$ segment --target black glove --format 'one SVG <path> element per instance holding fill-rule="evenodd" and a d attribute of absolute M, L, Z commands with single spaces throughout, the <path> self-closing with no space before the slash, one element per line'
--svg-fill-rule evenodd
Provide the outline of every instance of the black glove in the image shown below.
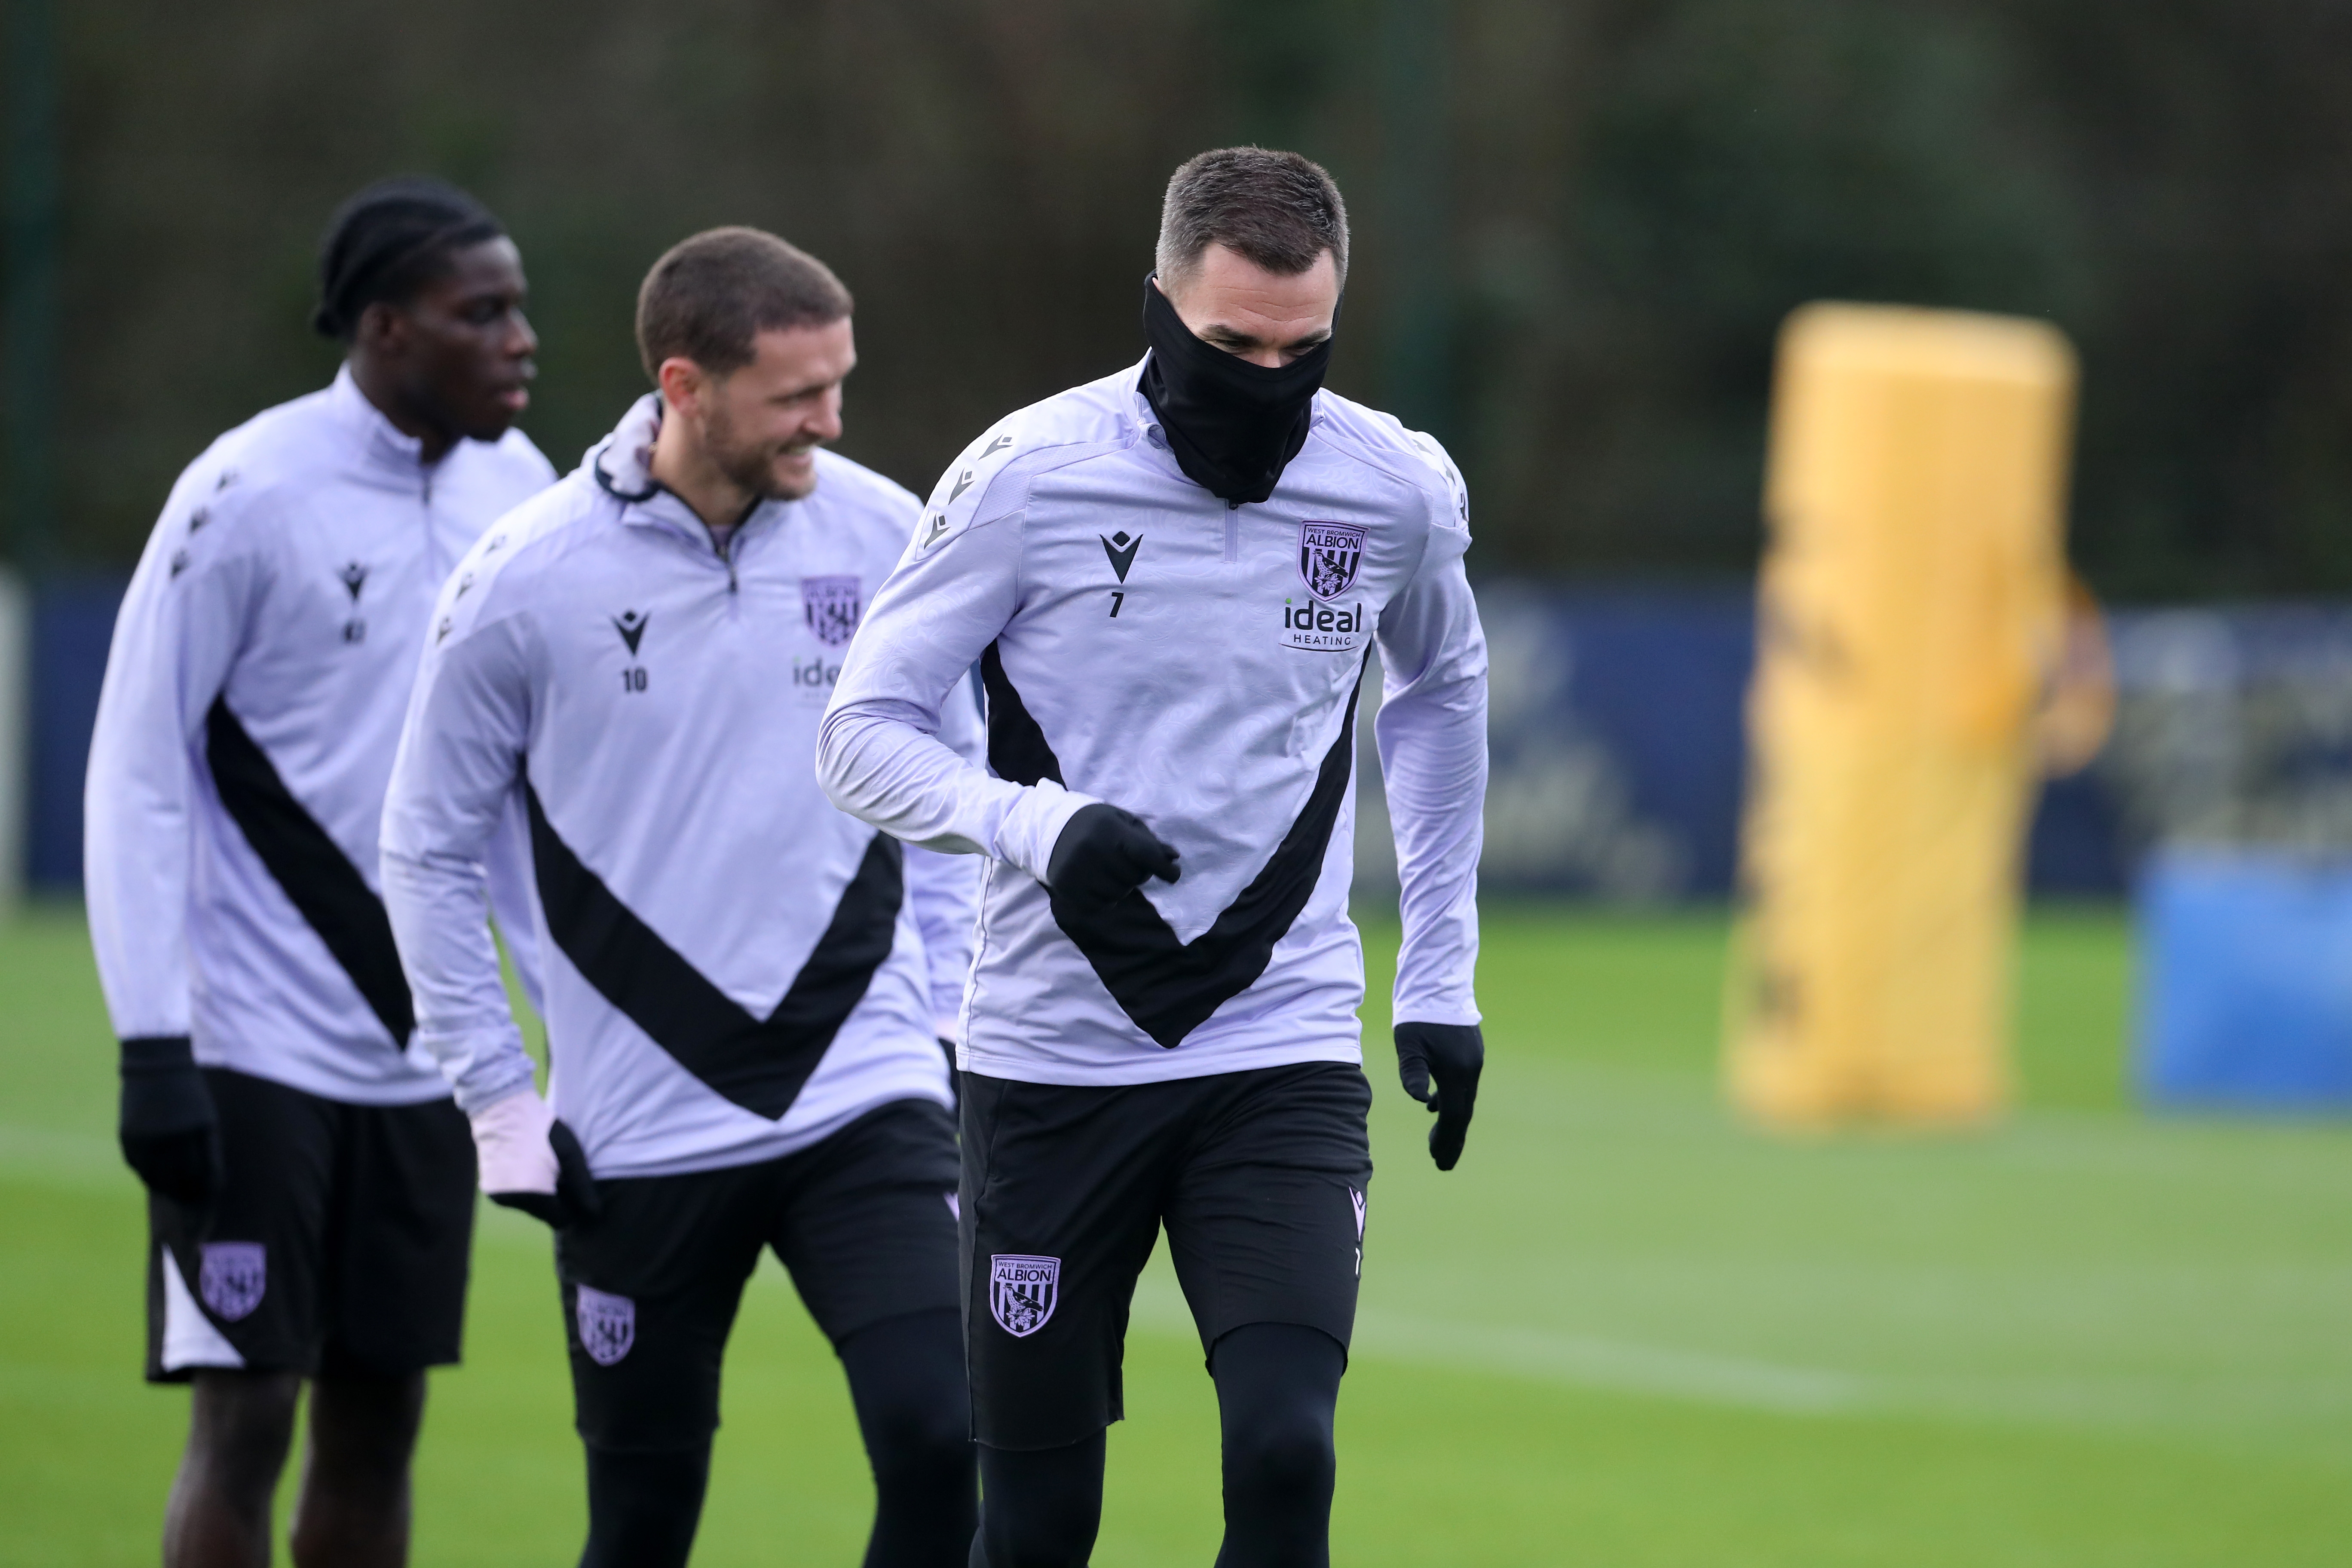
<path fill-rule="evenodd" d="M 1047 885 L 1053 894 L 1084 904 L 1108 905 L 1152 876 L 1172 884 L 1181 878 L 1180 852 L 1160 839 L 1133 813 L 1097 802 L 1082 808 L 1071 817 L 1055 844 L 1048 864 Z"/>
<path fill-rule="evenodd" d="M 1472 1117 L 1484 1059 L 1483 1034 L 1477 1026 L 1401 1021 L 1393 1030 L 1402 1085 L 1408 1094 L 1425 1104 L 1436 1118 L 1429 1137 L 1430 1152 L 1439 1171 L 1451 1171 L 1459 1160 Z"/>
<path fill-rule="evenodd" d="M 523 1212 L 557 1229 L 597 1221 L 602 1216 L 602 1200 L 577 1136 L 560 1120 L 551 1125 L 547 1138 L 559 1163 L 555 1194 L 525 1192 L 490 1193 L 491 1202 Z"/>
<path fill-rule="evenodd" d="M 225 1185 L 226 1173 L 215 1111 L 186 1036 L 130 1038 L 121 1043 L 119 1139 L 126 1162 L 152 1194 L 200 1208 Z"/>

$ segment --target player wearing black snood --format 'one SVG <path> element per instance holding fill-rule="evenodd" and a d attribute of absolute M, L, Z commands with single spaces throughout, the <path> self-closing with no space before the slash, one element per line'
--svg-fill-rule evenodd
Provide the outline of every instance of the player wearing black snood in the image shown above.
<path fill-rule="evenodd" d="M 1298 155 L 1243 147 L 1202 154 L 1171 179 L 1144 316 L 1145 362 L 1010 416 L 984 433 L 942 477 L 907 553 L 872 603 L 845 664 L 819 745 L 818 772 L 835 805 L 915 845 L 986 858 L 980 947 L 964 1005 L 961 1209 L 968 1352 L 983 1491 L 978 1564 L 1052 1568 L 1088 1562 L 1098 1521 L 1107 1425 L 1122 1417 L 1122 1342 L 1136 1278 L 1163 1231 L 1217 1388 L 1223 1427 L 1224 1568 L 1317 1568 L 1327 1561 L 1335 1409 L 1365 1256 L 1370 1089 L 1361 1069 L 1362 946 L 1349 919 L 1356 709 L 1371 647 L 1381 649 L 1384 699 L 1376 724 L 1403 888 L 1394 1041 L 1404 1087 L 1436 1113 L 1429 1148 L 1443 1170 L 1461 1156 L 1484 1056 L 1472 984 L 1485 750 L 1486 648 L 1462 562 L 1469 540 L 1462 480 L 1437 442 L 1320 387 L 1348 260 L 1344 208 L 1328 174 Z M 988 769 L 970 765 L 938 738 L 946 701 L 976 660 L 987 696 Z"/>

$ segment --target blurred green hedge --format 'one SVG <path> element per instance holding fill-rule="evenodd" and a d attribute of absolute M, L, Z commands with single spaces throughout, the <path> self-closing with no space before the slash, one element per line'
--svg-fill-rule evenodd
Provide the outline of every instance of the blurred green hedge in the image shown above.
<path fill-rule="evenodd" d="M 1810 297 L 1891 300 L 2045 314 L 2076 337 L 2088 374 L 2074 537 L 2094 584 L 2123 597 L 2352 591 L 2352 8 L 2279 0 L 1282 0 L 505 1 L 500 5 L 84 0 L 59 9 L 64 48 L 66 293 L 59 462 L 68 559 L 118 564 L 132 557 L 174 471 L 224 426 L 326 378 L 334 352 L 305 332 L 312 244 L 331 205 L 368 177 L 421 168 L 467 182 L 508 217 L 526 252 L 545 350 L 530 433 L 565 467 L 642 386 L 628 331 L 635 285 L 650 258 L 686 231 L 725 221 L 770 226 L 828 258 L 858 293 L 861 354 L 845 449 L 919 489 L 996 414 L 1138 356 L 1137 305 L 1167 171 L 1193 150 L 1238 138 L 1290 142 L 1331 164 L 1355 207 L 1359 248 L 1332 384 L 1433 424 L 1469 470 L 1485 572 L 1730 575 L 1753 560 L 1766 382 L 1777 321 Z"/>

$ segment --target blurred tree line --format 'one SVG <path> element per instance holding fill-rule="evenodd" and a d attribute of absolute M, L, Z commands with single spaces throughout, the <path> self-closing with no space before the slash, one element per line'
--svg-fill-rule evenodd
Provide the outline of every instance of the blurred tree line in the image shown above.
<path fill-rule="evenodd" d="M 1235 139 L 1295 145 L 1328 163 L 1351 198 L 1359 244 L 1331 384 L 1436 428 L 1468 470 L 1484 572 L 1727 576 L 1753 561 L 1769 363 L 1780 318 L 1809 298 L 1878 300 L 2042 314 L 2074 334 L 2086 368 L 2074 551 L 2096 587 L 2123 599 L 2352 590 L 2352 7 L 2313 0 L 514 0 L 376 6 L 350 0 L 85 0 L 60 9 L 65 273 L 57 399 L 63 553 L 90 565 L 131 559 L 174 472 L 223 427 L 327 378 L 335 351 L 306 332 L 314 242 L 334 202 L 376 174 L 431 170 L 470 185 L 507 218 L 526 254 L 544 353 L 530 432 L 565 468 L 644 385 L 629 333 L 635 288 L 649 260 L 684 233 L 725 221 L 767 226 L 829 259 L 858 295 L 860 353 L 844 449 L 918 489 L 997 414 L 1139 356 L 1139 304 L 1165 175 L 1186 154 Z"/>

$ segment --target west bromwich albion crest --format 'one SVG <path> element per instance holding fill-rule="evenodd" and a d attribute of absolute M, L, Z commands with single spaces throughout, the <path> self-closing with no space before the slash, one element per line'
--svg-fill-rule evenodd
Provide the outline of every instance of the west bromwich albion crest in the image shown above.
<path fill-rule="evenodd" d="M 1024 1255 L 991 1255 L 990 1300 L 992 1314 L 1000 1326 L 1015 1337 L 1025 1337 L 1037 1331 L 1051 1319 L 1056 1304 L 1060 1258 L 1050 1257 Z"/>
<path fill-rule="evenodd" d="M 625 1357 L 634 1344 L 635 1304 L 631 1299 L 601 1291 L 583 1285 L 578 1287 L 575 1315 L 582 1347 L 597 1365 L 611 1366 Z"/>
<path fill-rule="evenodd" d="M 261 1302 L 267 1289 L 267 1266 L 265 1244 L 255 1242 L 213 1242 L 201 1245 L 199 1289 L 204 1301 L 215 1315 L 226 1321 L 238 1321 L 252 1313 Z"/>
<path fill-rule="evenodd" d="M 1314 597 L 1328 600 L 1341 595 L 1353 586 L 1360 570 L 1367 528 L 1327 521 L 1303 521 L 1300 525 L 1299 564 L 1302 582 Z"/>
<path fill-rule="evenodd" d="M 840 647 L 848 643 L 856 629 L 861 616 L 860 578 L 854 575 L 831 575 L 801 578 L 805 623 L 821 642 L 829 647 Z"/>

